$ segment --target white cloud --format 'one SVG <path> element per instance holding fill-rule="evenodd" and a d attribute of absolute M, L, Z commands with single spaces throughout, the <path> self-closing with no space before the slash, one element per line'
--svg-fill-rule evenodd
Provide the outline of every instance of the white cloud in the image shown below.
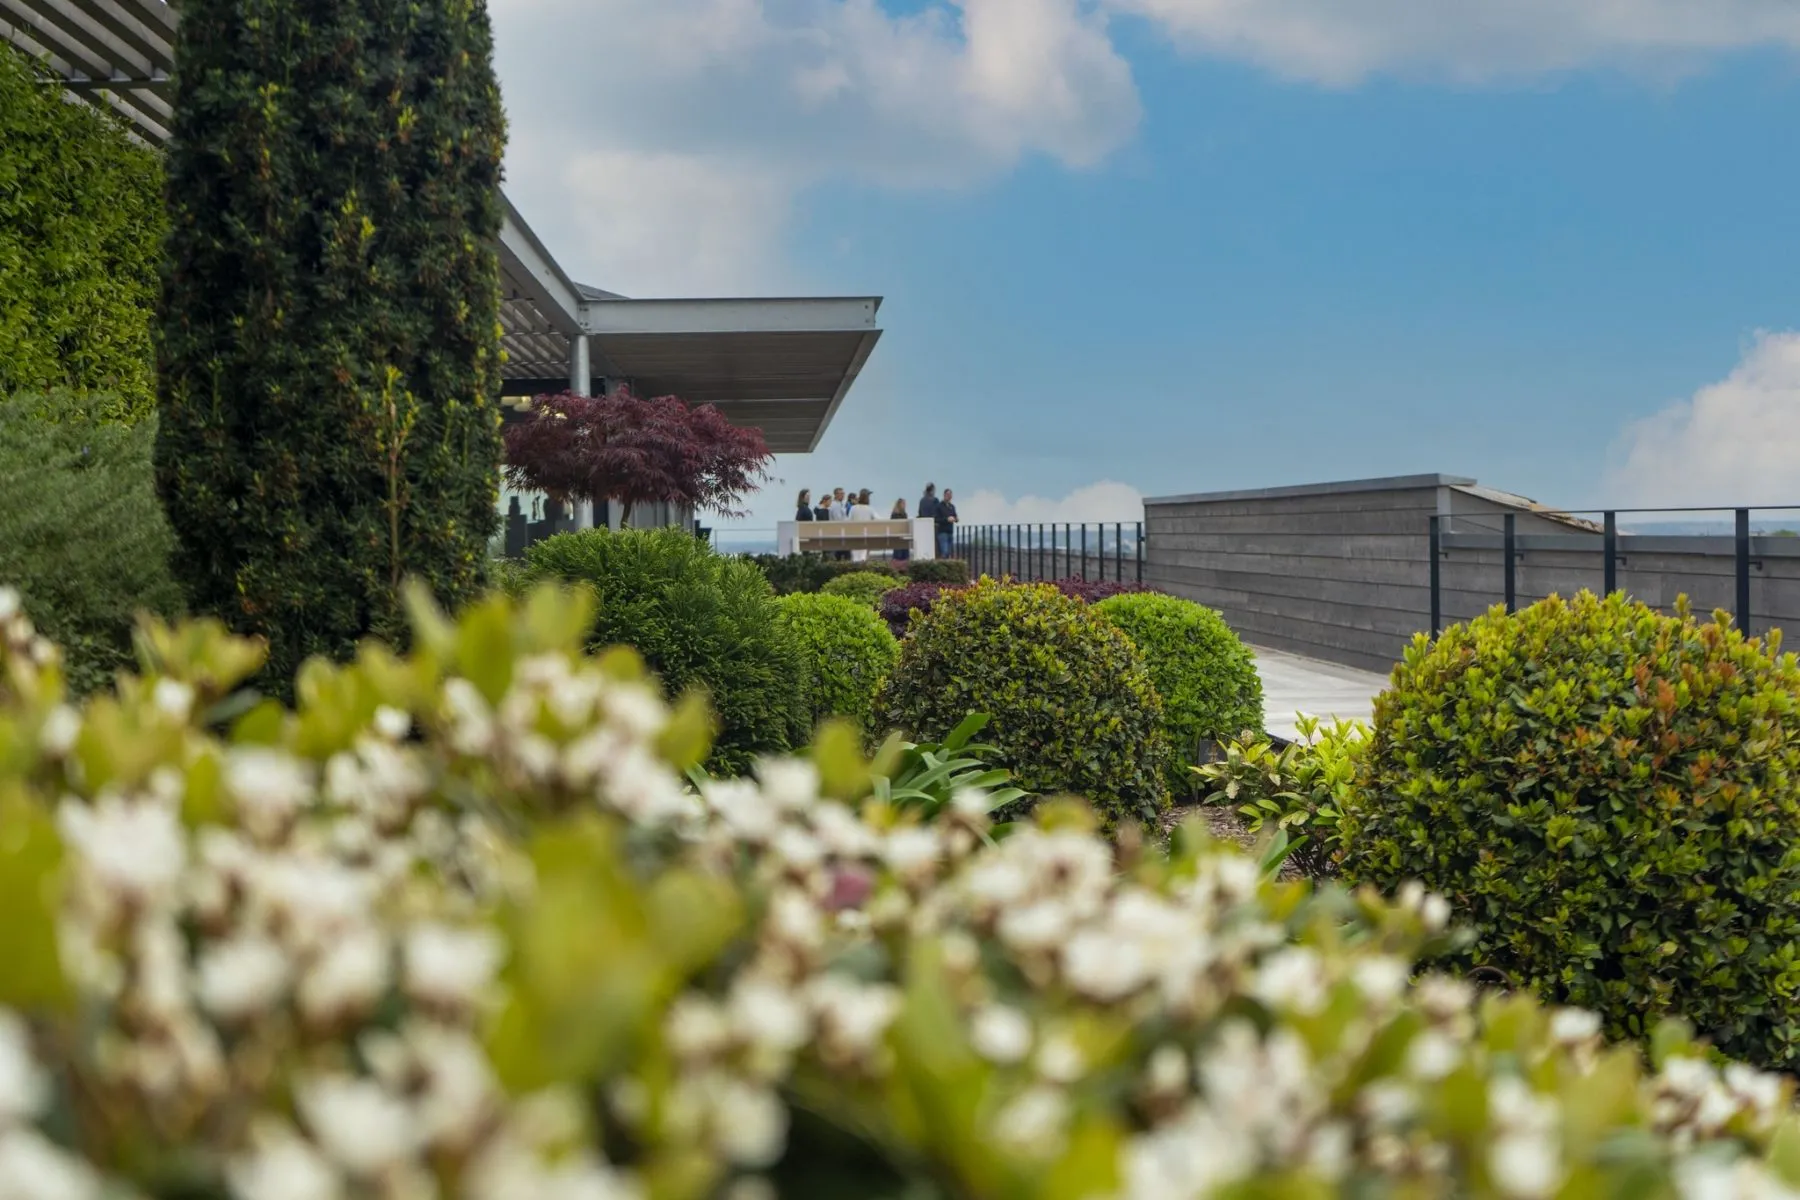
<path fill-rule="evenodd" d="M 509 193 L 579 279 L 636 295 L 786 289 L 784 234 L 803 194 L 822 184 L 900 188 L 965 187 L 996 178 L 1034 155 L 1077 169 L 1095 166 L 1132 138 L 1141 114 L 1137 89 L 1109 22 L 1135 18 L 1196 54 L 1254 63 L 1287 78 L 1343 86 L 1383 72 L 1481 82 L 1599 64 L 1658 69 L 1686 67 L 1725 52 L 1754 47 L 1800 48 L 1800 3 L 1795 0 L 908 0 L 906 12 L 890 11 L 896 0 L 492 0 L 499 66 L 510 118 Z"/>
<path fill-rule="evenodd" d="M 1614 462 L 1608 473 L 1608 494 L 1620 503 L 1650 506 L 1792 504 L 1800 501 L 1800 332 L 1759 333 L 1736 369 L 1725 379 L 1626 427 L 1614 449 Z"/>
<path fill-rule="evenodd" d="M 1376 72 L 1394 71 L 1475 82 L 1602 64 L 1652 68 L 1686 67 L 1714 54 L 1765 46 L 1800 48 L 1800 6 L 1789 0 L 1105 0 L 1112 11 L 1147 17 L 1180 44 L 1200 53 L 1249 61 L 1289 77 L 1334 85 L 1353 84 Z"/>
<path fill-rule="evenodd" d="M 1030 155 L 1044 155 L 1073 168 L 1091 167 L 1131 137 L 1141 114 L 1129 67 L 1109 40 L 1103 12 L 1090 0 L 959 0 L 906 15 L 891 15 L 875 0 L 493 0 L 498 64 L 510 116 L 509 193 L 579 278 L 631 294 L 668 294 L 771 285 L 786 221 L 803 191 L 827 181 L 891 187 L 959 187 L 994 178 Z"/>
<path fill-rule="evenodd" d="M 954 498 L 962 525 L 1021 523 L 1137 522 L 1143 520 L 1143 496 L 1138 490 L 1122 483 L 1102 481 L 1077 489 L 1060 499 L 1049 499 L 1029 494 L 1012 501 L 997 491 L 983 490 Z"/>

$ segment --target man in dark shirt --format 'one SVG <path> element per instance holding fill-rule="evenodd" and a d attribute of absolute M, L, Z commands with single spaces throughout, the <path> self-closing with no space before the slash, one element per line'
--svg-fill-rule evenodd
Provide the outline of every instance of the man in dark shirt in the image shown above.
<path fill-rule="evenodd" d="M 954 527 L 958 519 L 956 508 L 953 502 L 953 490 L 946 488 L 942 499 L 934 504 L 934 516 L 937 546 L 937 555 L 940 559 L 949 557 L 953 548 Z"/>
<path fill-rule="evenodd" d="M 920 519 L 935 519 L 938 502 L 934 483 L 928 483 L 916 509 L 916 517 Z"/>

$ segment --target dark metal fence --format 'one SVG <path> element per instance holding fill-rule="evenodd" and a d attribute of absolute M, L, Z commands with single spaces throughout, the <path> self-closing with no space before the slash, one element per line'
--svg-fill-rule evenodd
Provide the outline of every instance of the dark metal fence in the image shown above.
<path fill-rule="evenodd" d="M 1009 576 L 1021 580 L 1050 580 L 1074 577 L 1087 579 L 1143 582 L 1146 543 L 1143 522 L 1047 523 L 966 526 L 957 529 L 951 555 L 969 563 L 971 575 Z"/>
<path fill-rule="evenodd" d="M 1725 608 L 1745 633 L 1800 619 L 1800 535 L 1790 528 L 1758 528 L 1754 514 L 1800 513 L 1800 506 L 1768 506 L 1753 508 L 1669 508 L 1590 510 L 1553 514 L 1534 512 L 1429 517 L 1430 629 L 1434 636 L 1447 624 L 1499 601 L 1509 611 L 1553 592 L 1566 596 L 1584 587 L 1607 595 L 1622 589 L 1655 608 L 1671 609 L 1677 596 L 1686 596 L 1697 612 Z M 1730 521 L 1668 521 L 1698 514 L 1730 515 Z"/>

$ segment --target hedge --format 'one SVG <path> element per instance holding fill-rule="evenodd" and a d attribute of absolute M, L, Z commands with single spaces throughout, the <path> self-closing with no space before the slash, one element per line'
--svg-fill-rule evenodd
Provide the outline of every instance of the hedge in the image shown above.
<path fill-rule="evenodd" d="M 400 633 L 399 583 L 413 576 L 453 607 L 480 593 L 488 540 L 500 525 L 499 182 L 504 129 L 486 6 L 461 0 L 381 0 L 321 7 L 285 0 L 185 0 L 177 38 L 176 109 L 168 160 L 171 231 L 160 325 L 158 481 L 177 540 L 176 570 L 194 609 L 269 639 L 271 679 L 285 681 L 307 655 L 346 658 L 364 635 Z"/>
<path fill-rule="evenodd" d="M 62 88 L 11 45 L 0 46 L 0 395 L 67 390 L 91 393 L 98 417 L 134 421 L 154 409 L 153 315 L 159 289 L 159 266 L 166 223 L 162 206 L 163 170 L 157 155 L 129 137 L 123 124 L 99 106 L 65 102 Z"/>

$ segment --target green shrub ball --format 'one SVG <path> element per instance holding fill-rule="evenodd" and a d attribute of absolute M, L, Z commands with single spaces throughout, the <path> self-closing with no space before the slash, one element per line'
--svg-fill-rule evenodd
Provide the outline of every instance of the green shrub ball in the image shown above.
<path fill-rule="evenodd" d="M 716 775 L 743 775 L 758 757 L 805 747 L 811 731 L 807 660 L 782 617 L 768 582 L 754 564 L 718 555 L 681 529 L 567 532 L 537 543 L 527 553 L 527 569 L 534 579 L 558 579 L 590 585 L 598 600 L 596 622 L 588 642 L 595 650 L 619 644 L 634 647 L 660 679 L 671 699 L 692 687 L 706 690 L 720 726 L 706 769 Z"/>
<path fill-rule="evenodd" d="M 970 577 L 968 563 L 964 560 L 951 558 L 909 560 L 902 569 L 908 580 L 914 583 L 935 583 L 959 586 L 969 583 Z"/>
<path fill-rule="evenodd" d="M 1262 684 L 1251 653 L 1218 613 L 1197 603 L 1161 593 L 1118 594 L 1094 605 L 1094 610 L 1128 634 L 1143 656 L 1164 708 L 1164 727 L 1171 745 L 1169 776 L 1171 788 L 1180 795 L 1192 791 L 1192 768 L 1202 757 L 1197 753 L 1203 741 L 1226 740 L 1247 731 L 1259 733 L 1263 730 Z"/>
<path fill-rule="evenodd" d="M 820 589 L 822 594 L 848 598 L 860 602 L 873 611 L 883 595 L 901 585 L 903 581 L 891 572 L 861 571 L 841 575 L 826 582 Z"/>
<path fill-rule="evenodd" d="M 1603 600 L 1584 592 L 1571 601 L 1551 598 L 1510 617 L 1497 609 L 1430 642 L 1418 637 L 1375 704 L 1373 739 L 1341 828 L 1345 880 L 1393 889 L 1415 878 L 1446 897 L 1480 935 L 1473 957 L 1554 1002 L 1596 1009 L 1613 1037 L 1645 1038 L 1662 1016 L 1683 1016 L 1728 1055 L 1788 1071 L 1800 1063 L 1800 665 L 1725 624 L 1663 615 L 1619 595 Z"/>
<path fill-rule="evenodd" d="M 873 711 L 876 690 L 894 666 L 900 646 L 883 619 L 861 602 L 844 596 L 795 594 L 777 599 L 783 620 L 798 642 L 810 668 L 811 717 L 814 725 L 832 716 L 854 720 L 867 734 L 876 732 Z"/>
<path fill-rule="evenodd" d="M 985 580 L 970 588 L 940 593 L 930 611 L 916 615 L 876 707 L 877 723 L 927 741 L 938 741 L 972 712 L 992 715 L 981 739 L 995 746 L 1018 786 L 1035 794 L 1073 793 L 1086 797 L 1110 825 L 1126 818 L 1152 820 L 1167 804 L 1166 769 L 1169 750 L 1163 728 L 1163 708 L 1141 654 L 1118 628 L 1087 606 L 1044 584 L 1017 586 Z"/>

